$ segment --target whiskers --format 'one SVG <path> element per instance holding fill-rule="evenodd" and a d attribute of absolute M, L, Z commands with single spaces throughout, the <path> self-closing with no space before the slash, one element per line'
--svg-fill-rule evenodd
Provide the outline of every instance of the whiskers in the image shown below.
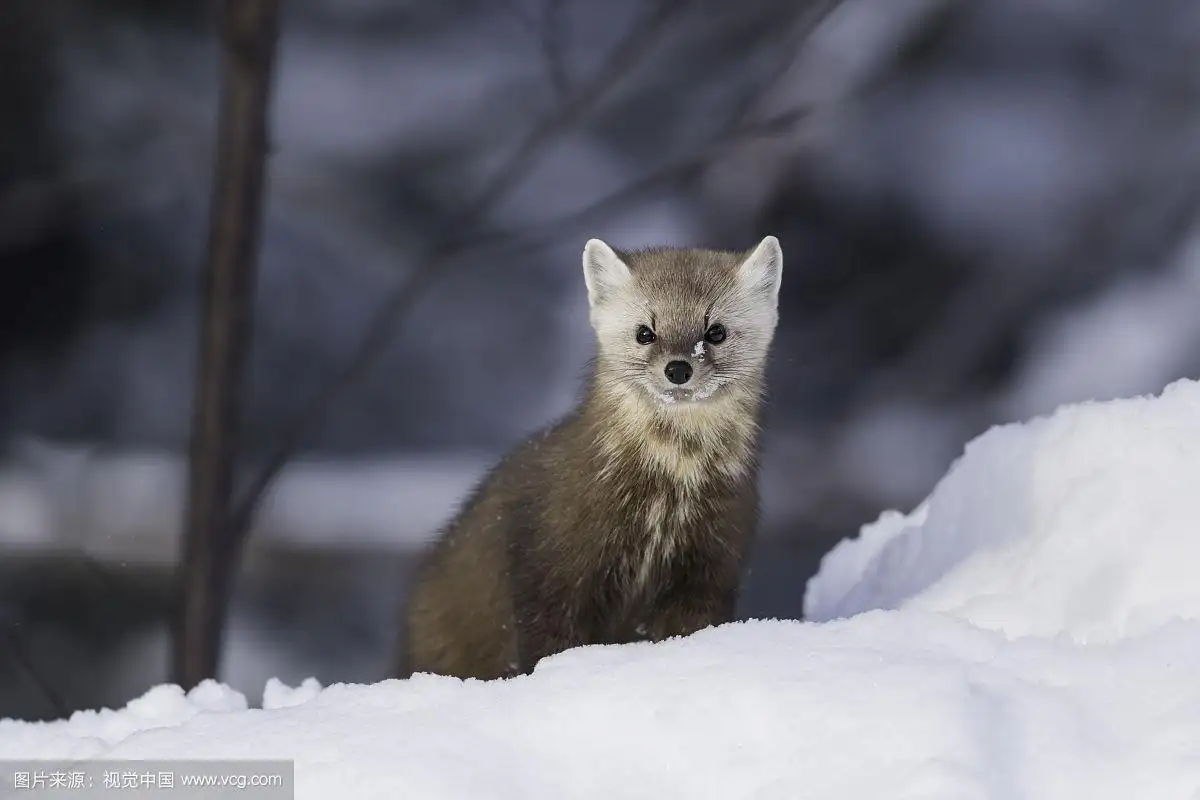
<path fill-rule="evenodd" d="M 626 358 L 608 360 L 598 366 L 598 376 L 608 381 L 629 385 L 633 385 L 644 381 L 648 373 L 648 365 L 644 362 L 636 359 Z"/>

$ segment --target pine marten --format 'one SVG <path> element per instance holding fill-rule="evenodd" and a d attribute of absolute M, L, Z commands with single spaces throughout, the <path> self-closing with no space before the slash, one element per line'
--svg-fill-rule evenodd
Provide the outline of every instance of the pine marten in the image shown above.
<path fill-rule="evenodd" d="M 408 604 L 401 676 L 419 672 L 489 679 L 531 672 L 541 658 L 580 645 L 665 639 L 732 620 L 738 595 L 741 569 L 758 522 L 758 435 L 766 362 L 777 321 L 783 255 L 777 239 L 769 236 L 747 253 L 661 247 L 623 253 L 593 238 L 583 252 L 583 270 L 598 348 L 582 402 L 565 418 L 509 453 L 484 479 L 434 545 L 419 570 Z"/>

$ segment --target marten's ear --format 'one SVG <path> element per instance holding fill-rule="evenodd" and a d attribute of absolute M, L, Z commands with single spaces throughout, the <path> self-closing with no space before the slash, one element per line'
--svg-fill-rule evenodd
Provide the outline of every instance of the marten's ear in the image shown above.
<path fill-rule="evenodd" d="M 615 291 L 626 285 L 631 279 L 630 269 L 611 247 L 601 240 L 593 238 L 586 243 L 583 255 L 583 267 L 585 282 L 588 291 L 589 305 L 594 306 L 603 301 Z"/>
<path fill-rule="evenodd" d="M 739 278 L 746 289 L 761 296 L 772 303 L 777 303 L 782 273 L 782 249 L 776 237 L 767 235 L 746 258 L 737 270 Z"/>

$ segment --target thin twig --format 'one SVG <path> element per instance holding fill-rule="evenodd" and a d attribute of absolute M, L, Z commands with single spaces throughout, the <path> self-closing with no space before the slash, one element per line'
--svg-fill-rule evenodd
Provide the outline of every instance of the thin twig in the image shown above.
<path fill-rule="evenodd" d="M 735 105 L 727 117 L 723 129 L 728 132 L 733 131 L 742 126 L 769 92 L 776 88 L 779 83 L 795 65 L 801 54 L 805 43 L 812 35 L 845 0 L 811 0 L 789 33 L 782 58 L 760 81 L 757 89 Z"/>
<path fill-rule="evenodd" d="M 565 11 L 565 0 L 544 0 L 539 15 L 524 7 L 518 0 L 498 0 L 498 4 L 536 40 L 547 68 L 547 77 L 557 99 L 561 101 L 569 97 L 571 86 L 570 76 L 565 63 L 563 26 Z"/>

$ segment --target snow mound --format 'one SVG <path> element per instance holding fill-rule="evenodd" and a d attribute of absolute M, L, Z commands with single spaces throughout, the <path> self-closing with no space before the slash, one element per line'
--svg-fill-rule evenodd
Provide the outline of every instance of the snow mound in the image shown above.
<path fill-rule="evenodd" d="M 247 710 L 230 690 L 208 683 L 188 696 L 185 713 L 178 692 L 159 687 L 120 712 L 106 712 L 103 732 L 92 713 L 51 724 L 0 723 L 0 750 L 6 757 L 217 758 L 294 758 L 297 799 L 408 797 L 445 800 L 575 798 L 1047 798 L 1190 798 L 1200 787 L 1200 623 L 1180 623 L 1141 638 L 1087 648 L 1033 638 L 1015 642 L 957 620 L 914 612 L 878 612 L 824 625 L 779 621 L 732 624 L 666 643 L 577 649 L 545 661 L 532 676 L 490 683 L 424 676 L 370 686 L 269 686 L 265 710 Z"/>
<path fill-rule="evenodd" d="M 820 571 L 807 585 L 805 617 L 818 622 L 877 609 L 908 609 L 940 612 L 1010 636 L 1066 637 L 1080 643 L 1112 641 L 1153 630 L 1175 619 L 1200 619 L 1200 383 L 1182 380 L 1167 387 L 1161 395 L 1063 407 L 1050 417 L 994 428 L 972 442 L 925 502 L 908 516 L 888 512 L 854 539 L 843 541 L 824 558 Z"/>

